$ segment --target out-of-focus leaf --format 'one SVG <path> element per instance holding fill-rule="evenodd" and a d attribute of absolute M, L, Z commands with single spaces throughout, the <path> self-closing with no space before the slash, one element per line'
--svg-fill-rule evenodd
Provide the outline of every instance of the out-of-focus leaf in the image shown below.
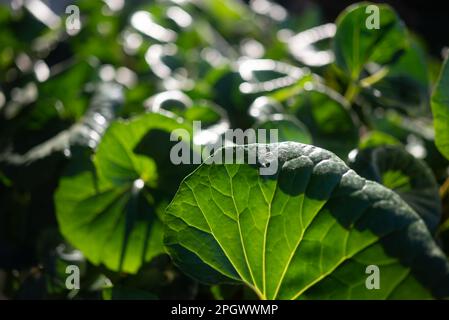
<path fill-rule="evenodd" d="M 265 136 L 264 141 L 258 140 L 259 143 L 270 143 L 290 141 L 303 143 L 306 144 L 312 144 L 312 138 L 306 126 L 293 116 L 280 114 L 274 114 L 269 116 L 262 121 L 256 124 L 255 129 L 266 129 L 266 138 Z M 276 138 L 271 141 L 271 130 L 277 130 Z"/>
<path fill-rule="evenodd" d="M 62 234 L 94 264 L 104 264 L 111 270 L 135 273 L 143 264 L 162 252 L 162 224 L 158 216 L 159 207 L 164 206 L 163 198 L 169 199 L 176 189 L 181 179 L 193 169 L 192 165 L 174 165 L 170 158 L 171 147 L 176 143 L 170 140 L 170 133 L 176 129 L 183 129 L 189 132 L 190 127 L 182 124 L 174 119 L 154 113 L 141 116 L 129 121 L 116 121 L 108 129 L 99 146 L 92 162 L 84 156 L 81 160 L 74 158 L 61 181 L 55 195 L 56 212 Z"/>
<path fill-rule="evenodd" d="M 315 85 L 312 87 L 308 87 L 308 90 L 304 90 L 300 93 L 290 102 L 289 111 L 295 114 L 301 122 L 303 122 L 309 130 L 312 136 L 315 145 L 328 149 L 345 159 L 350 151 L 357 146 L 359 138 L 356 123 L 352 115 L 349 110 L 349 106 L 346 100 L 334 91 L 321 85 Z"/>
<path fill-rule="evenodd" d="M 407 46 L 407 36 L 405 27 L 395 12 L 389 5 L 383 4 L 376 4 L 373 8 L 378 8 L 379 28 L 372 28 L 368 29 L 367 25 L 370 17 L 373 13 L 366 9 L 372 4 L 368 3 L 361 3 L 352 5 L 343 11 L 337 19 L 337 30 L 334 39 L 333 47 L 337 66 L 353 81 L 358 80 L 366 64 L 370 62 L 382 65 L 386 65 L 394 61 L 398 56 Z"/>
<path fill-rule="evenodd" d="M 369 148 L 358 152 L 355 158 L 351 161 L 350 166 L 360 175 L 367 179 L 376 181 L 399 194 L 404 201 L 421 216 L 431 233 L 435 233 L 436 229 L 441 218 L 441 204 L 439 196 L 439 187 L 432 172 L 424 162 L 411 156 L 402 146 L 382 146 L 375 148 Z"/>
<path fill-rule="evenodd" d="M 384 133 L 380 131 L 372 131 L 362 137 L 358 147 L 360 150 L 377 147 L 390 145 L 395 146 L 393 145 L 402 146 L 401 142 L 392 136 L 388 134 Z"/>
<path fill-rule="evenodd" d="M 244 82 L 240 84 L 239 88 L 242 93 L 249 94 L 264 92 L 269 92 L 290 86 L 296 83 L 300 79 L 304 77 L 308 74 L 308 71 L 283 62 L 271 60 L 272 59 L 248 59 L 243 61 L 239 65 L 239 73 Z"/>
<path fill-rule="evenodd" d="M 370 96 L 371 103 L 376 106 L 381 105 L 386 107 L 399 109 L 412 115 L 419 114 L 424 114 L 428 111 L 429 91 L 429 85 L 430 87 L 427 65 L 424 53 L 417 43 L 413 42 L 400 57 L 397 62 L 389 66 L 389 72 L 385 77 L 371 86 L 365 88 L 364 93 Z"/>
<path fill-rule="evenodd" d="M 249 107 L 249 112 L 250 116 L 257 120 L 262 121 L 268 118 L 274 114 L 282 113 L 285 111 L 281 103 L 275 99 L 268 96 L 261 96 L 256 99 Z"/>
<path fill-rule="evenodd" d="M 314 45 L 318 42 L 332 38 L 333 38 L 336 32 L 336 26 L 332 23 L 314 27 L 308 30 L 303 31 L 293 37 L 288 39 L 288 45 L 290 53 L 299 61 L 307 66 L 318 67 L 324 66 L 333 62 L 334 60 L 334 54 L 332 50 L 320 50 Z"/>
<path fill-rule="evenodd" d="M 435 143 L 441 153 L 449 160 L 449 66 L 448 59 L 446 59 L 438 81 L 433 93 L 431 103 L 434 120 L 435 134 Z"/>
<path fill-rule="evenodd" d="M 24 154 L 19 154 L 7 152 L 0 156 L 0 160 L 13 165 L 29 164 L 36 161 L 47 157 L 53 153 L 62 152 L 67 156 L 70 156 L 71 148 L 77 145 L 85 146 L 95 149 L 103 134 L 115 116 L 123 101 L 123 96 L 122 87 L 113 83 L 103 83 L 99 85 L 96 95 L 92 99 L 90 106 L 83 118 L 68 129 L 61 132 L 52 138 L 32 148 Z"/>
<path fill-rule="evenodd" d="M 377 110 L 370 114 L 370 120 L 375 130 L 389 134 L 401 142 L 406 147 L 407 151 L 417 158 L 425 160 L 435 173 L 438 176 L 445 173 L 448 165 L 448 161 L 439 151 L 435 145 L 434 135 L 434 131 L 431 120 L 432 119 L 411 117 L 400 114 L 390 109 L 386 111 Z"/>

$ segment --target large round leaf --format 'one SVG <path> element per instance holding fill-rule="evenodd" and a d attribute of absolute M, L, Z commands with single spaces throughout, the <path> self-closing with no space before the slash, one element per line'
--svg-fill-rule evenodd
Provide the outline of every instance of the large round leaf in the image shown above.
<path fill-rule="evenodd" d="M 435 136 L 435 142 L 440 152 L 449 160 L 449 66 L 448 59 L 446 59 L 439 79 L 435 89 L 433 93 L 431 102 L 432 110 L 434 118 Z"/>
<path fill-rule="evenodd" d="M 370 3 L 363 3 L 350 6 L 344 11 L 340 15 L 337 20 L 337 30 L 335 36 L 333 45 L 336 65 L 349 76 L 352 81 L 358 80 L 361 73 L 368 62 L 373 62 L 382 65 L 387 64 L 395 60 L 400 52 L 407 47 L 407 40 L 405 27 L 394 11 L 390 6 L 383 4 L 377 4 L 372 8 L 378 8 L 379 25 L 371 27 L 370 22 L 374 22 L 376 11 L 369 10 Z"/>
<path fill-rule="evenodd" d="M 167 203 L 169 198 L 173 195 L 180 181 L 192 170 L 192 166 L 186 165 L 175 166 L 170 160 L 170 148 L 176 142 L 170 142 L 170 131 L 179 128 L 189 129 L 175 120 L 158 114 L 147 114 L 129 121 L 115 121 L 105 133 L 92 162 L 87 155 L 75 156 L 60 182 L 55 198 L 57 216 L 62 234 L 75 246 L 80 249 L 93 264 L 103 264 L 114 271 L 136 272 L 142 264 L 163 251 L 162 240 L 162 225 L 157 214 L 158 208 Z"/>
<path fill-rule="evenodd" d="M 375 182 L 363 179 L 330 152 L 312 146 L 289 142 L 278 144 L 237 146 L 231 151 L 257 152 L 258 165 L 238 164 L 204 164 L 184 180 L 166 212 L 165 219 L 166 224 L 165 243 L 176 264 L 188 274 L 204 282 L 231 281 L 242 282 L 253 288 L 260 298 L 270 299 L 335 298 L 371 298 L 375 299 L 398 298 L 424 298 L 449 296 L 449 262 L 434 242 L 423 221 L 398 195 Z M 365 272 L 368 265 L 377 265 L 380 269 L 380 289 L 368 290 L 364 284 L 368 276 Z M 269 176 L 259 175 L 259 169 L 275 164 L 276 158 L 279 164 L 276 174 Z"/>
<path fill-rule="evenodd" d="M 383 147 L 371 148 L 359 151 L 355 157 L 351 162 L 350 166 L 360 175 L 367 179 L 376 181 L 399 194 L 403 200 L 407 203 L 419 214 L 426 224 L 431 232 L 434 233 L 441 218 L 441 202 L 439 196 L 439 192 L 438 185 L 432 172 L 424 162 L 414 157 L 410 154 L 401 146 L 381 146 Z"/>

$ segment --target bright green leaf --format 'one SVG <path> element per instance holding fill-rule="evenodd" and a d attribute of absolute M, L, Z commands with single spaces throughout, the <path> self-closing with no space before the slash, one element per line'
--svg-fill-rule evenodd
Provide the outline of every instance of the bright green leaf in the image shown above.
<path fill-rule="evenodd" d="M 449 263 L 435 243 L 421 218 L 403 202 L 398 195 L 375 182 L 365 180 L 347 167 L 344 162 L 328 151 L 308 145 L 288 142 L 268 145 L 266 150 L 259 145 L 237 146 L 233 151 L 253 152 L 258 147 L 258 165 L 236 164 L 204 164 L 183 181 L 165 216 L 166 226 L 165 243 L 174 261 L 183 271 L 200 280 L 211 283 L 222 281 L 242 282 L 253 288 L 260 298 L 269 299 L 335 298 L 348 299 L 380 299 L 449 297 Z M 365 286 L 367 266 L 373 264 L 380 267 L 380 290 L 368 290 Z M 261 176 L 258 169 L 267 165 L 274 153 L 278 155 L 278 171 L 273 176 Z"/>

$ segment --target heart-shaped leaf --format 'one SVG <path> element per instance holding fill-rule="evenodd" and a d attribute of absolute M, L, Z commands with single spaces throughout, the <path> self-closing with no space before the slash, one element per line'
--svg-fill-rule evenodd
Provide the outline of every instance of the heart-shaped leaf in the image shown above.
<path fill-rule="evenodd" d="M 432 172 L 424 162 L 415 158 L 410 154 L 401 146 L 383 146 L 375 148 L 369 148 L 358 152 L 354 159 L 352 159 L 350 166 L 360 175 L 367 179 L 376 181 L 399 194 L 403 200 L 419 214 L 426 224 L 431 232 L 434 233 L 441 218 L 441 206 L 438 185 Z"/>
<path fill-rule="evenodd" d="M 57 216 L 62 234 L 75 246 L 81 250 L 90 261 L 96 265 L 102 263 L 114 271 L 136 272 L 142 264 L 163 252 L 162 243 L 162 224 L 158 217 L 158 208 L 166 204 L 175 191 L 181 179 L 194 168 L 188 165 L 174 165 L 170 160 L 170 149 L 175 142 L 170 142 L 170 131 L 178 129 L 190 130 L 188 126 L 179 123 L 175 120 L 159 114 L 147 114 L 128 121 L 116 121 L 109 128 L 105 134 L 92 161 L 83 154 L 80 158 L 74 157 L 66 173 L 61 179 L 55 198 Z"/>
<path fill-rule="evenodd" d="M 369 299 L 449 297 L 449 264 L 444 255 L 436 245 L 423 221 L 398 195 L 375 182 L 363 179 L 330 152 L 312 146 L 289 142 L 276 144 L 237 146 L 231 148 L 235 155 L 243 151 L 247 157 L 256 152 L 258 165 L 240 164 L 204 164 L 184 180 L 166 212 L 165 219 L 166 224 L 165 243 L 176 264 L 188 274 L 204 282 L 233 281 L 242 282 L 251 287 L 262 299 L 343 298 Z M 367 290 L 367 266 L 378 265 L 380 272 L 380 289 Z M 278 169 L 273 176 L 259 175 L 259 169 L 277 164 Z"/>
<path fill-rule="evenodd" d="M 449 160 L 449 64 L 447 58 L 442 69 L 440 77 L 433 93 L 431 103 L 434 120 L 435 134 L 435 142 L 440 152 Z"/>

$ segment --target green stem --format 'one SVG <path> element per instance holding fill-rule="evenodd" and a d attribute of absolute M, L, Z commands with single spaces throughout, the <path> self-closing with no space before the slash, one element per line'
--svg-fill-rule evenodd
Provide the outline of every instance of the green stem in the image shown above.
<path fill-rule="evenodd" d="M 446 200 L 445 199 L 449 194 L 449 176 L 441 186 L 439 190 L 439 194 L 442 201 Z M 448 228 L 449 230 L 449 218 L 445 218 L 447 219 L 441 223 L 438 229 L 437 233 L 438 235 L 447 230 Z"/>
<path fill-rule="evenodd" d="M 353 82 L 351 82 L 348 87 L 344 96 L 347 101 L 352 104 L 353 101 L 358 94 L 359 92 L 359 87 Z"/>
<path fill-rule="evenodd" d="M 449 191 L 449 176 L 440 188 L 439 192 L 442 200 L 448 195 Z"/>
<path fill-rule="evenodd" d="M 365 88 L 369 87 L 373 85 L 384 78 L 388 73 L 389 72 L 389 68 L 388 67 L 384 67 L 380 69 L 380 70 L 373 74 L 361 80 L 360 83 L 361 87 Z"/>

